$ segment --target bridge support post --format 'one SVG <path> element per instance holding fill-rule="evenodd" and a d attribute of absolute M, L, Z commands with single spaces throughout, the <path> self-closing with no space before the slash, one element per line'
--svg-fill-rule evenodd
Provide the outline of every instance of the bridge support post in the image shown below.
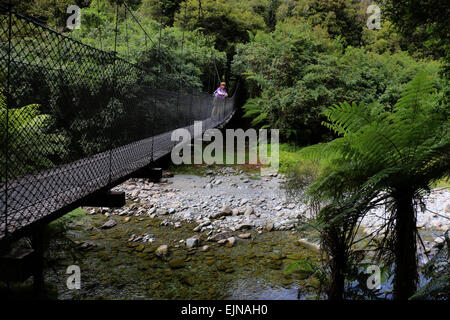
<path fill-rule="evenodd" d="M 82 206 L 95 207 L 110 207 L 114 208 L 123 207 L 126 202 L 125 196 L 125 192 L 109 191 L 104 192 L 98 192 L 93 194 L 82 201 Z"/>
<path fill-rule="evenodd" d="M 22 282 L 26 280 L 33 275 L 33 267 L 35 263 L 35 251 L 30 248 L 19 248 L 12 246 L 6 249 L 1 253 L 0 260 L 0 270 L 2 271 L 0 274 L 0 280 L 7 282 L 8 284 L 11 282 Z"/>
<path fill-rule="evenodd" d="M 157 168 L 145 167 L 133 173 L 132 176 L 134 178 L 139 178 L 148 179 L 152 182 L 159 182 L 159 181 L 162 177 L 162 168 Z"/>
<path fill-rule="evenodd" d="M 32 231 L 32 245 L 34 252 L 34 261 L 32 273 L 33 277 L 33 284 L 34 294 L 37 295 L 41 292 L 44 284 L 44 248 L 43 229 L 40 225 Z"/>

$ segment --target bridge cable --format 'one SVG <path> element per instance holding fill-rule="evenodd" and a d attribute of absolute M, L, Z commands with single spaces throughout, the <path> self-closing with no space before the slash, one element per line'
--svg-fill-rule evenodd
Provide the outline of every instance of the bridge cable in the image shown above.
<path fill-rule="evenodd" d="M 118 24 L 119 16 L 119 1 L 117 1 L 116 4 L 115 30 L 114 43 L 114 50 L 112 54 L 113 56 L 113 77 L 112 82 L 113 80 L 112 91 L 112 106 L 114 107 L 115 103 L 116 95 L 117 76 L 116 71 L 117 47 Z M 109 180 L 108 184 L 112 183 L 112 148 L 112 126 L 111 124 L 109 135 L 110 133 L 110 148 L 111 146 L 109 153 Z"/>
<path fill-rule="evenodd" d="M 154 41 L 152 39 L 140 22 L 139 20 L 128 6 L 124 0 L 124 5 L 125 5 L 128 11 L 132 17 L 136 22 L 141 29 L 153 45 L 155 45 Z M 181 72 L 176 69 L 169 61 L 168 64 L 169 68 L 170 66 L 171 71 L 177 74 L 182 77 Z M 161 21 L 160 24 L 162 23 Z"/>
<path fill-rule="evenodd" d="M 129 61 L 129 54 L 130 54 L 129 50 L 129 46 L 128 31 L 127 13 L 127 8 L 125 5 L 124 10 L 125 27 L 125 37 L 127 48 L 127 58 Z"/>
<path fill-rule="evenodd" d="M 12 32 L 12 6 L 13 8 L 12 0 L 9 0 L 8 5 L 8 38 L 7 61 L 7 67 L 6 88 L 7 86 L 6 95 L 6 126 L 5 149 L 5 175 L 4 173 L 5 180 L 5 217 L 4 221 L 5 225 L 5 237 L 9 236 L 8 235 L 8 201 L 9 193 L 8 195 L 9 179 L 9 167 L 10 163 L 9 158 L 9 142 L 10 138 L 9 133 L 9 111 L 11 103 L 11 70 Z"/>
<path fill-rule="evenodd" d="M 102 38 L 101 23 L 101 19 L 99 18 L 97 22 L 97 26 L 99 33 L 100 48 L 103 52 L 103 43 Z M 97 8 L 97 16 L 100 17 L 100 13 L 98 7 Z"/>
<path fill-rule="evenodd" d="M 184 48 L 185 34 L 186 22 L 186 18 L 187 2 L 185 2 L 184 9 L 183 21 L 182 32 L 181 50 L 181 58 L 180 60 L 184 58 Z M 179 83 L 180 89 L 181 87 L 181 73 L 180 71 Z M 177 114 L 179 111 L 177 107 L 177 109 Z"/>

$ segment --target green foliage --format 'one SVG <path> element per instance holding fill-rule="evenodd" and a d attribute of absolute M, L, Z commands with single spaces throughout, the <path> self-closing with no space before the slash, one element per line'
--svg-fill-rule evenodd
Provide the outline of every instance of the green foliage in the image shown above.
<path fill-rule="evenodd" d="M 247 42 L 249 40 L 248 31 L 254 32 L 265 28 L 264 19 L 255 13 L 249 3 L 245 0 L 235 0 L 231 1 L 217 0 L 187 0 L 180 6 L 180 10 L 175 17 L 175 25 L 185 30 L 200 30 L 208 36 L 213 36 L 215 40 L 215 48 L 220 51 L 224 51 L 231 56 L 237 43 Z"/>
<path fill-rule="evenodd" d="M 415 293 L 411 298 L 411 300 L 423 300 L 430 299 L 437 300 L 444 299 L 448 300 L 450 291 L 450 269 L 448 265 L 450 257 L 450 247 L 449 230 L 444 234 L 445 241 L 437 246 L 437 253 L 428 261 L 424 267 L 424 274 L 429 278 L 429 282 Z"/>
<path fill-rule="evenodd" d="M 393 249 L 397 258 L 400 251 L 412 249 L 412 253 L 415 257 L 415 226 L 410 227 L 407 233 L 398 234 L 398 229 L 391 230 L 392 226 L 398 225 L 400 218 L 415 212 L 403 211 L 405 200 L 413 210 L 412 203 L 420 201 L 421 195 L 430 189 L 431 184 L 443 178 L 448 178 L 450 165 L 448 155 L 450 151 L 450 143 L 448 125 L 448 105 L 443 104 L 434 87 L 434 82 L 430 75 L 420 72 L 406 87 L 400 98 L 393 108 L 382 107 L 377 103 L 366 105 L 362 103 L 342 103 L 335 105 L 324 112 L 327 121 L 323 124 L 340 136 L 330 142 L 301 149 L 302 153 L 312 159 L 325 158 L 329 161 L 319 176 L 308 188 L 308 193 L 314 201 L 320 200 L 327 205 L 320 212 L 319 219 L 323 221 L 323 233 L 324 243 L 331 257 L 340 257 L 339 264 L 334 266 L 342 274 L 349 270 L 341 264 L 350 259 L 350 249 L 354 239 L 345 235 L 355 233 L 357 222 L 374 206 L 384 205 L 388 208 L 392 208 L 387 224 L 388 229 L 383 236 L 389 239 L 386 243 L 394 243 L 388 252 Z M 404 243 L 407 235 L 411 235 L 411 242 Z M 397 264 L 396 279 L 402 270 Z M 407 278 L 414 283 L 415 278 Z"/>
<path fill-rule="evenodd" d="M 339 42 L 331 40 L 323 30 L 317 27 L 313 29 L 307 24 L 279 23 L 275 31 L 269 34 L 260 32 L 251 37 L 250 43 L 238 45 L 237 54 L 233 62 L 233 72 L 246 76 L 252 96 L 259 97 L 255 100 L 249 100 L 244 108 L 247 117 L 255 118 L 253 125 L 266 125 L 280 129 L 282 139 L 302 145 L 316 143 L 329 138 L 328 131 L 321 126 L 322 118 L 321 114 L 328 106 L 347 100 L 361 101 L 367 104 L 377 101 L 389 109 L 395 104 L 405 84 L 413 78 L 419 68 L 424 69 L 437 78 L 440 65 L 435 62 L 424 61 L 418 62 L 403 52 L 392 54 L 379 54 L 360 48 L 348 48 L 344 50 Z M 437 87 L 442 87 L 444 83 L 437 83 Z"/>
<path fill-rule="evenodd" d="M 142 16 L 152 17 L 151 18 L 157 21 L 165 24 L 171 26 L 173 25 L 176 12 L 178 12 L 181 4 L 184 0 L 143 0 L 139 10 Z"/>
<path fill-rule="evenodd" d="M 119 6 L 117 26 L 117 39 L 115 47 L 116 13 L 116 6 L 110 3 L 109 0 L 93 0 L 88 8 L 82 8 L 82 19 L 81 28 L 73 30 L 70 35 L 74 38 L 84 43 L 106 51 L 114 51 L 115 48 L 120 56 L 135 60 L 136 55 L 145 47 L 146 43 L 146 38 L 144 33 L 137 22 L 123 6 Z M 159 25 L 155 20 L 138 16 L 139 22 L 152 39 L 147 42 L 155 41 L 159 32 Z"/>
<path fill-rule="evenodd" d="M 377 184 L 390 183 L 398 184 L 407 181 L 413 182 L 418 186 L 424 187 L 430 182 L 449 172 L 434 172 L 433 169 L 441 169 L 445 161 L 442 152 L 449 147 L 447 126 L 448 106 L 439 106 L 439 96 L 433 88 L 433 81 L 430 76 L 421 72 L 405 89 L 402 96 L 392 110 L 375 103 L 369 105 L 353 103 L 340 103 L 326 110 L 324 114 L 328 120 L 323 124 L 341 136 L 331 142 L 303 149 L 302 152 L 311 156 L 332 157 L 329 169 L 338 171 L 336 175 L 324 175 L 320 180 L 315 182 L 311 189 L 329 198 L 334 196 L 336 187 L 331 186 L 341 177 L 345 179 L 348 186 L 338 192 L 351 191 L 363 186 L 372 187 Z M 361 185 L 361 173 L 368 179 Z M 357 173 L 355 180 L 351 180 L 352 172 Z M 429 180 L 422 181 L 424 173 Z M 439 176 L 434 178 L 433 173 Z"/>
<path fill-rule="evenodd" d="M 258 126 L 259 125 L 264 123 L 267 117 L 267 113 L 266 113 L 261 110 L 263 105 L 262 106 L 262 102 L 260 98 L 253 98 L 255 99 L 250 99 L 244 104 L 243 108 L 245 112 L 243 116 L 245 118 L 252 118 L 252 125 Z M 262 126 L 263 129 L 266 126 Z"/>
<path fill-rule="evenodd" d="M 51 159 L 57 157 L 63 157 L 66 153 L 65 149 L 67 141 L 63 135 L 49 132 L 48 130 L 51 119 L 50 115 L 41 114 L 39 110 L 39 105 L 35 104 L 24 106 L 20 108 L 11 108 L 7 110 L 6 102 L 4 96 L 0 92 L 0 145 L 7 146 L 8 160 L 3 153 L 0 157 L 0 167 L 4 168 L 8 167 L 8 175 L 11 177 L 16 177 L 44 169 L 53 167 L 54 165 Z M 44 140 L 46 144 L 45 150 L 39 147 Z M 3 172 L 1 172 L 2 180 L 6 178 Z"/>
<path fill-rule="evenodd" d="M 396 32 L 395 28 L 390 21 L 386 20 L 381 22 L 381 29 L 377 30 L 373 30 L 366 28 L 363 29 L 362 36 L 362 40 L 366 49 L 380 54 L 385 53 L 396 53 L 402 51 L 403 45 L 402 46 L 403 40 L 400 34 Z"/>
<path fill-rule="evenodd" d="M 68 6 L 75 4 L 82 6 L 83 5 L 82 0 L 77 1 L 65 0 L 12 0 L 12 3 L 15 9 L 20 13 L 24 13 L 42 22 L 55 29 L 60 31 L 64 29 L 66 25 L 66 21 L 68 17 L 66 11 Z M 7 3 L 11 0 L 3 1 Z"/>
<path fill-rule="evenodd" d="M 334 38 L 338 38 L 344 41 L 346 45 L 357 46 L 362 45 L 362 33 L 365 27 L 366 23 L 365 7 L 363 2 L 356 0 L 336 0 L 332 1 L 324 0 L 298 0 L 296 1 L 287 1 L 283 2 L 278 10 L 278 20 L 282 21 L 293 18 L 296 21 L 306 22 L 310 24 L 314 27 L 319 26 L 327 31 L 329 35 Z"/>
<path fill-rule="evenodd" d="M 153 8 L 152 2 L 145 2 L 133 13 L 139 20 L 139 24 L 123 7 L 119 7 L 117 30 L 117 39 L 115 35 L 116 25 L 116 15 L 115 8 L 106 0 L 93 0 L 89 7 L 82 10 L 83 21 L 81 29 L 73 31 L 71 35 L 82 42 L 101 49 L 112 51 L 116 49 L 120 56 L 130 61 L 135 62 L 150 71 L 145 79 L 148 83 L 157 84 L 168 89 L 179 88 L 180 78 L 183 86 L 206 90 L 212 90 L 212 77 L 215 73 L 214 62 L 219 69 L 224 69 L 226 59 L 225 54 L 213 48 L 214 38 L 197 31 L 184 31 L 176 27 L 164 27 L 157 22 L 158 18 L 151 15 L 146 11 L 147 5 Z M 142 26 L 149 37 L 146 36 L 142 30 Z"/>
<path fill-rule="evenodd" d="M 286 275 L 293 273 L 300 273 L 310 275 L 320 268 L 320 265 L 316 262 L 309 258 L 306 259 L 298 260 L 287 265 L 283 271 Z"/>
<path fill-rule="evenodd" d="M 215 76 L 214 63 L 219 68 L 223 68 L 226 62 L 226 57 L 224 53 L 218 51 L 212 47 L 210 38 L 197 31 L 185 32 L 175 28 L 167 28 L 162 31 L 160 41 L 149 45 L 147 49 L 141 51 L 137 57 L 137 63 L 142 66 L 147 70 L 151 70 L 152 74 L 147 74 L 147 81 L 155 82 L 158 77 L 158 86 L 168 89 L 173 88 L 178 88 L 181 79 L 182 87 L 188 87 L 195 88 L 206 91 L 216 85 Z"/>
<path fill-rule="evenodd" d="M 82 219 L 87 219 L 86 210 L 81 208 L 77 208 L 58 219 L 46 225 L 45 231 L 48 238 L 54 237 L 64 232 L 69 229 L 69 224 L 78 221 Z"/>
<path fill-rule="evenodd" d="M 450 12 L 450 5 L 448 1 L 432 0 L 426 1 L 408 0 L 404 1 L 386 0 L 384 2 L 383 11 L 396 28 L 397 32 L 402 35 L 402 46 L 411 53 L 423 56 L 431 56 L 436 58 L 445 57 L 448 63 L 450 56 L 448 36 L 450 30 L 448 20 L 448 16 Z"/>

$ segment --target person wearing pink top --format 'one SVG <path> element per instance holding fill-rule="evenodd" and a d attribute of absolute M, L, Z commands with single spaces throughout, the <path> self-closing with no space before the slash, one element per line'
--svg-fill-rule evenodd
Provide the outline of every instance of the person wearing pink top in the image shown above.
<path fill-rule="evenodd" d="M 226 84 L 225 82 L 221 82 L 220 86 L 214 93 L 214 97 L 213 108 L 211 114 L 211 119 L 216 121 L 220 120 L 221 114 L 224 110 L 223 110 L 225 106 L 225 100 L 228 96 L 228 94 L 226 90 Z"/>
<path fill-rule="evenodd" d="M 224 98 L 228 97 L 228 94 L 226 90 L 226 83 L 222 81 L 218 89 L 214 92 L 215 97 L 220 98 Z"/>

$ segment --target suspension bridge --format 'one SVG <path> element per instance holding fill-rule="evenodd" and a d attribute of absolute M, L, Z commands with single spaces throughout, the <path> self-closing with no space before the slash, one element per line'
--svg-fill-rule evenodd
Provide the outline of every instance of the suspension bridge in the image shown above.
<path fill-rule="evenodd" d="M 0 241 L 11 241 L 32 231 L 35 227 L 49 222 L 77 207 L 90 203 L 96 198 L 111 196 L 108 192 L 111 188 L 131 177 L 144 177 L 149 174 L 154 163 L 169 153 L 176 142 L 171 141 L 171 132 L 178 128 L 187 128 L 193 137 L 193 121 L 202 121 L 203 131 L 222 125 L 232 117 L 235 108 L 236 94 L 226 99 L 214 99 L 213 95 L 186 86 L 181 75 L 176 83 L 165 81 L 163 72 L 148 70 L 119 56 L 115 51 L 109 52 L 89 46 L 51 29 L 31 18 L 18 13 L 11 7 L 0 6 L 0 80 L 2 84 L 0 95 L 0 163 L 1 167 L 0 192 Z M 164 56 L 160 55 L 154 65 L 160 64 Z M 216 110 L 212 116 L 213 105 Z"/>

